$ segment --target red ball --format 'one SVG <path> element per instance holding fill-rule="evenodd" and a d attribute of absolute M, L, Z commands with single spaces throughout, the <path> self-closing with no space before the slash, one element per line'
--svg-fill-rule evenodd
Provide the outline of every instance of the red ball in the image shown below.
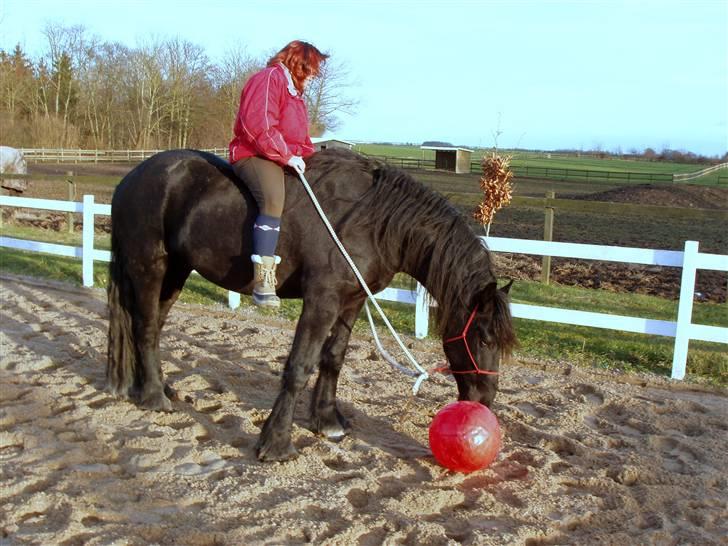
<path fill-rule="evenodd" d="M 495 459 L 501 448 L 501 431 L 495 415 L 485 406 L 477 402 L 459 401 L 447 405 L 436 414 L 429 428 L 430 447 L 437 461 L 443 466 L 454 471 L 467 473 L 487 467 Z"/>

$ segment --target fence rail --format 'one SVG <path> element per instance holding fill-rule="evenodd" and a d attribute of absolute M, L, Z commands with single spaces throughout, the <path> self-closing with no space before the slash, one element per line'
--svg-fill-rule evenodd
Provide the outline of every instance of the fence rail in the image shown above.
<path fill-rule="evenodd" d="M 659 173 L 616 171 L 585 169 L 563 168 L 536 166 L 511 166 L 515 177 L 522 178 L 535 178 L 565 180 L 580 180 L 624 183 L 681 182 L 693 180 L 721 169 L 728 168 L 728 163 L 723 163 L 696 172 L 675 174 L 671 173 Z M 436 170 L 436 162 L 432 159 L 403 158 L 384 156 L 371 156 L 388 164 L 406 169 Z M 478 174 L 483 172 L 480 162 L 471 162 L 470 169 L 470 174 Z"/>
<path fill-rule="evenodd" d="M 721 164 L 715 165 L 696 172 L 690 173 L 684 173 L 674 174 L 673 177 L 676 182 L 689 181 L 706 175 L 719 170 L 728 168 L 728 163 L 723 163 Z"/>
<path fill-rule="evenodd" d="M 146 150 L 111 150 L 81 149 L 40 149 L 22 148 L 20 150 L 26 159 L 35 162 L 95 163 L 114 162 L 139 162 L 165 150 L 160 149 Z M 228 158 L 228 148 L 211 148 L 203 150 L 225 158 Z"/>
<path fill-rule="evenodd" d="M 547 167 L 524 166 L 524 167 L 516 166 L 512 168 L 515 177 L 556 179 L 561 180 L 586 180 L 630 183 L 673 182 L 673 175 L 669 173 L 654 173 L 636 172 L 608 171 L 581 169 L 574 169 Z M 470 171 L 477 172 L 483 172 L 479 164 L 473 164 Z"/>
<path fill-rule="evenodd" d="M 728 168 L 728 163 L 722 163 L 696 172 L 688 173 L 654 173 L 562 168 L 529 166 L 513 166 L 512 170 L 516 177 L 568 180 L 575 179 L 583 180 L 648 183 L 653 182 L 681 182 L 693 180 L 721 169 Z M 96 163 L 109 162 L 140 162 L 163 150 L 159 149 L 145 150 L 55 149 L 20 148 L 20 150 L 27 160 L 39 162 Z M 386 163 L 405 169 L 419 169 L 434 170 L 436 167 L 434 159 L 402 158 L 383 156 L 372 156 Z M 228 157 L 228 148 L 211 148 L 203 150 L 224 158 Z M 473 161 L 470 170 L 471 174 L 479 173 L 483 170 L 479 162 Z"/>
<path fill-rule="evenodd" d="M 482 239 L 492 251 L 654 265 L 682 268 L 681 287 L 676 321 L 667 321 L 514 303 L 511 307 L 513 317 L 671 337 L 675 338 L 672 367 L 672 379 L 684 379 L 690 339 L 728 344 L 728 328 L 696 324 L 692 324 L 692 316 L 696 271 L 700 269 L 728 271 L 728 256 L 699 252 L 699 242 L 686 240 L 683 251 L 647 249 L 490 237 Z M 65 201 L 0 196 L 0 206 L 31 208 L 82 213 L 83 220 L 82 248 L 12 238 L 0 236 L 0 246 L 24 250 L 81 258 L 83 286 L 93 286 L 93 261 L 110 261 L 110 252 L 94 249 L 94 219 L 96 215 L 111 215 L 111 205 L 95 204 L 93 195 L 84 195 L 82 203 Z M 418 286 L 416 291 L 388 288 L 376 295 L 379 299 L 415 304 L 416 337 L 426 336 L 429 311 L 424 289 Z M 240 301 L 240 294 L 229 293 L 229 305 L 234 308 Z"/>

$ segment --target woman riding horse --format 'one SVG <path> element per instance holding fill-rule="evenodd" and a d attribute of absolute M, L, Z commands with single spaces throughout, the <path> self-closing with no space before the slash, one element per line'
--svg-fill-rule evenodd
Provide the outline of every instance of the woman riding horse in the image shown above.
<path fill-rule="evenodd" d="M 256 280 L 252 299 L 257 306 L 280 307 L 280 300 L 276 294 L 276 267 L 281 258 L 275 254 L 279 235 L 285 196 L 283 165 L 305 172 L 304 159 L 315 152 L 309 134 L 307 109 L 302 96 L 307 82 L 319 74 L 321 64 L 328 57 L 308 42 L 292 41 L 268 61 L 267 67 L 251 77 L 242 90 L 239 109 L 234 126 L 234 136 L 229 146 L 230 161 L 236 174 L 247 183 L 260 209 L 253 229 L 253 252 L 251 259 L 254 264 Z"/>
<path fill-rule="evenodd" d="M 259 210 L 247 187 L 238 179 L 227 162 L 210 153 L 191 150 L 170 150 L 156 155 L 135 167 L 116 188 L 112 201 L 112 249 L 108 293 L 110 311 L 107 380 L 110 391 L 129 398 L 148 410 L 173 410 L 164 379 L 160 354 L 160 333 L 168 313 L 193 270 L 224 289 L 251 294 L 255 283 L 250 261 L 242 259 L 253 251 L 250 234 Z M 445 355 L 456 380 L 459 399 L 491 404 L 497 392 L 499 361 L 516 343 L 506 289 L 498 289 L 489 252 L 463 216 L 446 199 L 415 181 L 410 175 L 346 150 L 326 150 L 309 157 L 306 176 L 326 214 L 373 293 L 385 289 L 397 272 L 405 272 L 421 283 L 438 303 L 437 318 Z M 278 250 L 283 257 L 278 294 L 283 298 L 302 298 L 304 304 L 273 408 L 261 431 L 256 450 L 261 460 L 283 460 L 296 455 L 291 436 L 295 405 L 314 369 L 320 371 L 311 396 L 311 429 L 329 438 L 339 438 L 351 429 L 336 404 L 337 385 L 352 329 L 367 296 L 330 236 L 303 187 L 290 178 Z"/>

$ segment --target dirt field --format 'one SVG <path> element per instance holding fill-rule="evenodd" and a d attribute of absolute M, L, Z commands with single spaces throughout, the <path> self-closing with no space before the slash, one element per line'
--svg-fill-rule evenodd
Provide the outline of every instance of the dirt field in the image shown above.
<path fill-rule="evenodd" d="M 593 201 L 646 204 L 662 206 L 706 209 L 713 210 L 728 210 L 728 188 L 710 187 L 686 184 L 678 185 L 665 185 L 644 184 L 626 187 L 621 187 L 605 191 L 572 197 L 572 198 Z"/>
<path fill-rule="evenodd" d="M 617 544 L 724 544 L 728 529 L 728 444 L 728 400 L 724 394 L 645 376 L 601 373 L 557 363 L 514 362 L 502 368 L 501 391 L 493 408 L 503 428 L 503 450 L 491 468 L 467 475 L 450 473 L 437 465 L 428 450 L 427 428 L 435 412 L 457 396 L 453 381 L 441 376 L 425 383 L 418 398 L 409 396 L 411 382 L 375 357 L 372 341 L 354 336 L 342 376 L 340 394 L 342 412 L 353 421 L 353 434 L 337 445 L 317 437 L 306 428 L 308 392 L 297 410 L 293 437 L 301 456 L 287 463 L 261 464 L 254 457 L 253 445 L 272 404 L 293 333 L 289 323 L 260 318 L 252 310 L 241 312 L 176 304 L 161 339 L 164 370 L 179 396 L 172 414 L 146 412 L 103 392 L 106 341 L 105 294 L 101 291 L 5 275 L 0 280 L 0 544 L 195 544 L 356 544 L 480 545 Z M 423 365 L 431 367 L 443 358 L 439 343 L 416 341 L 412 350 Z"/>

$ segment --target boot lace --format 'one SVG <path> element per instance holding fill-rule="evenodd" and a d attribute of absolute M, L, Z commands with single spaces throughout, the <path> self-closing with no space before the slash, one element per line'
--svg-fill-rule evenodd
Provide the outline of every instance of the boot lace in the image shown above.
<path fill-rule="evenodd" d="M 261 266 L 259 269 L 257 281 L 265 286 L 269 286 L 275 288 L 277 281 L 276 276 L 276 272 L 275 268 L 270 268 Z"/>

